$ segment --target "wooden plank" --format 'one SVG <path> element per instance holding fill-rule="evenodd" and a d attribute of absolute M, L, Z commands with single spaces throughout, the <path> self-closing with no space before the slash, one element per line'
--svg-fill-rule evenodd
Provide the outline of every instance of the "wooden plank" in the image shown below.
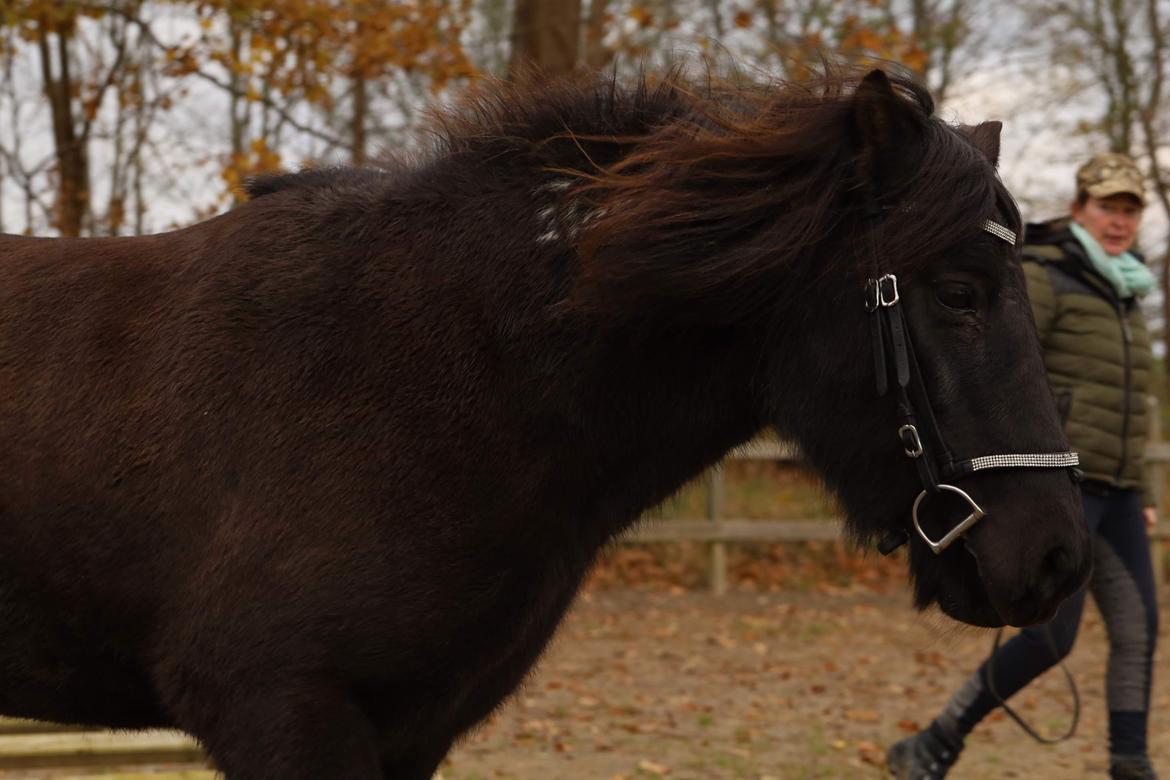
<path fill-rule="evenodd" d="M 1153 441 L 1147 447 L 1145 453 L 1145 459 L 1150 462 L 1161 463 L 1165 463 L 1170 462 L 1170 442 L 1160 441 Z"/>
<path fill-rule="evenodd" d="M 142 772 L 138 771 L 118 772 L 105 772 L 99 775 L 90 774 L 86 775 L 76 775 L 58 778 L 57 780 L 226 780 L 222 774 L 208 770 L 180 770 L 176 771 Z"/>
<path fill-rule="evenodd" d="M 835 519 L 813 520 L 763 520 L 731 519 L 715 521 L 683 519 L 679 520 L 656 520 L 644 521 L 622 537 L 622 541 L 637 542 L 715 541 L 724 542 L 752 542 L 832 540 L 841 536 L 841 523 Z"/>
<path fill-rule="evenodd" d="M 729 459 L 740 460 L 775 460 L 796 461 L 801 459 L 800 453 L 794 444 L 769 438 L 759 438 L 750 441 L 730 451 L 727 456 Z"/>
<path fill-rule="evenodd" d="M 713 542 L 789 542 L 830 540 L 842 537 L 840 519 L 808 520 L 756 520 L 740 519 L 715 521 L 685 519 L 644 521 L 619 538 L 622 542 L 645 543 L 662 543 L 688 541 Z M 1156 540 L 1170 540 L 1170 522 L 1161 522 L 1150 534 L 1150 538 Z"/>
<path fill-rule="evenodd" d="M 182 733 L 166 731 L 120 732 L 96 731 L 41 734 L 13 734 L 0 736 L 0 769 L 59 767 L 63 768 L 176 763 L 205 763 L 204 753 L 194 740 Z"/>
<path fill-rule="evenodd" d="M 0 717 L 0 735 L 9 734 L 94 731 L 101 730 L 97 727 L 91 727 L 25 719 Z"/>
<path fill-rule="evenodd" d="M 752 440 L 731 450 L 726 457 L 731 460 L 765 460 L 798 461 L 802 459 L 799 451 L 794 444 L 773 439 L 763 438 Z M 1146 461 L 1152 463 L 1170 463 L 1170 442 L 1162 441 L 1151 441 L 1147 446 L 1144 455 Z"/>
<path fill-rule="evenodd" d="M 88 775 L 67 777 L 60 780 L 225 780 L 224 775 L 215 772 L 202 770 L 172 772 L 168 771 L 158 772 L 133 772 L 127 773 L 123 772 L 103 773 L 99 775 Z"/>
<path fill-rule="evenodd" d="M 707 510 L 706 515 L 709 523 L 718 523 L 722 515 L 724 495 L 725 470 L 722 463 L 707 471 Z M 726 574 L 726 545 L 722 542 L 714 542 L 709 545 L 710 560 L 708 571 L 708 580 L 711 591 L 716 595 L 724 595 L 727 589 Z"/>

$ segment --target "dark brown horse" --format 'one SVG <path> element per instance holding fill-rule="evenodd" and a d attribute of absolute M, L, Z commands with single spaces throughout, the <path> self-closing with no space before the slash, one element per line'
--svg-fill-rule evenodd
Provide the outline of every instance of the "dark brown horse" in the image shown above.
<path fill-rule="evenodd" d="M 247 204 L 191 228 L 149 237 L 76 240 L 0 237 L 0 714 L 125 727 L 176 726 L 198 737 L 231 780 L 283 778 L 428 779 L 452 744 L 515 689 L 546 645 L 601 546 L 725 453 L 769 425 L 796 441 L 842 500 L 851 533 L 862 540 L 904 529 L 921 481 L 900 437 L 897 394 L 877 395 L 867 279 L 895 273 L 928 400 L 948 445 L 963 456 L 1067 449 L 1045 379 L 1011 235 L 1020 219 L 994 171 L 999 126 L 955 129 L 932 117 L 931 98 L 910 81 L 877 73 L 801 88 L 690 87 L 678 76 L 626 88 L 600 79 L 482 90 L 445 117 L 428 156 L 379 170 L 326 170 L 260 180 Z M 910 548 L 918 602 L 979 625 L 1041 621 L 1086 577 L 1087 547 L 1075 484 L 1058 468 L 976 473 L 962 483 L 988 513 L 962 540 L 936 556 L 916 534 Z M 989 218 L 1006 226 L 1007 240 L 984 229 Z"/>

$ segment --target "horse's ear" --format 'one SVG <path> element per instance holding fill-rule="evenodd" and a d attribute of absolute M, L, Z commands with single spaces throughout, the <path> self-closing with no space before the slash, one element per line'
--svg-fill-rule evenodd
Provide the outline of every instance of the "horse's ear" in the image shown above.
<path fill-rule="evenodd" d="M 1002 121 L 988 121 L 971 128 L 970 133 L 971 142 L 986 157 L 993 167 L 997 167 L 1000 152 Z"/>
<path fill-rule="evenodd" d="M 922 127 L 921 111 L 907 100 L 899 96 L 886 74 L 881 69 L 875 69 L 865 76 L 854 93 L 852 113 L 855 133 L 859 146 L 862 174 L 868 185 L 876 185 L 889 180 L 905 157 L 906 148 L 919 141 Z"/>

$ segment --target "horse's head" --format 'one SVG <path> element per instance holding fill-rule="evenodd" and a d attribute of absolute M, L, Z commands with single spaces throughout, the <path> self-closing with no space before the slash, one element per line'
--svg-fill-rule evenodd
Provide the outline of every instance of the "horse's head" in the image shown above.
<path fill-rule="evenodd" d="M 947 489 L 933 495 L 927 490 L 919 507 L 920 528 L 909 529 L 911 570 L 915 579 L 917 603 L 922 607 L 936 601 L 946 614 L 978 625 L 1027 624 L 1049 619 L 1060 601 L 1082 585 L 1089 571 L 1088 541 L 1065 438 L 1047 383 L 1019 263 L 988 233 L 906 277 L 901 300 L 929 403 L 936 417 L 939 442 L 925 443 L 923 458 L 931 457 L 939 480 L 969 494 L 982 512 L 957 545 L 935 550 L 927 540 L 938 542 L 973 511 L 969 503 Z M 948 457 L 959 463 L 981 456 L 1008 456 L 974 463 L 992 468 L 949 477 L 945 471 Z M 918 429 L 930 427 L 920 412 Z M 922 484 L 914 484 L 909 492 L 926 490 Z M 914 459 L 902 456 L 904 470 Z"/>
<path fill-rule="evenodd" d="M 709 399 L 713 373 L 730 408 L 743 412 L 737 426 L 711 423 L 718 443 L 767 422 L 794 441 L 842 500 L 851 535 L 866 542 L 908 532 L 919 605 L 938 603 L 947 614 L 976 625 L 1027 624 L 1045 619 L 1087 578 L 1088 545 L 1068 448 L 1046 379 L 1019 260 L 1020 215 L 996 174 L 999 124 L 958 130 L 933 116 L 930 95 L 912 80 L 873 72 L 863 80 L 829 77 L 823 90 L 798 85 L 771 94 L 733 87 L 710 94 L 676 89 L 673 81 L 637 92 L 638 111 L 615 111 L 607 133 L 560 138 L 562 154 L 588 157 L 589 164 L 550 161 L 548 170 L 586 183 L 572 190 L 567 232 L 578 236 L 582 264 L 574 293 L 576 305 L 601 311 L 642 340 L 661 330 L 674 336 L 657 341 L 726 356 L 702 364 L 699 385 Z M 913 506 L 925 489 L 918 511 L 922 534 L 911 524 Z M 1038 456 L 971 460 L 996 455 Z"/>
<path fill-rule="evenodd" d="M 795 432 L 843 500 L 851 532 L 864 540 L 882 539 L 891 547 L 908 537 L 910 566 L 920 608 L 936 602 L 947 615 L 975 625 L 1029 624 L 1049 619 L 1061 601 L 1082 585 L 1090 568 L 1088 543 L 1071 456 L 1047 382 L 1018 255 L 1019 215 L 994 174 L 999 142 L 998 122 L 958 130 L 929 117 L 929 106 L 895 93 L 886 77 L 875 72 L 861 84 L 854 99 L 855 140 L 870 207 L 853 228 L 850 239 L 869 279 L 892 276 L 862 292 L 860 284 L 843 295 L 832 291 L 839 281 L 820 280 L 826 330 L 809 340 L 808 364 L 820 365 L 820 395 L 806 406 L 819 420 L 802 419 Z M 834 431 L 829 438 L 814 431 L 815 423 Z"/>

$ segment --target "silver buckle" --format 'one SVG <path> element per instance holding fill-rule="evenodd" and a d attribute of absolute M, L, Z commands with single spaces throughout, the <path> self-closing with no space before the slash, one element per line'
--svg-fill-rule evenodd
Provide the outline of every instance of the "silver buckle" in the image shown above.
<path fill-rule="evenodd" d="M 986 514 L 978 505 L 965 491 L 948 484 L 939 484 L 937 488 L 957 494 L 970 505 L 972 512 L 955 527 L 936 542 L 927 535 L 921 526 L 918 516 L 919 508 L 923 500 L 928 495 L 928 491 L 923 490 L 915 500 L 912 510 L 912 521 L 917 532 L 935 554 L 939 554 L 946 549 L 958 538 L 964 535 L 966 531 Z"/>
<path fill-rule="evenodd" d="M 877 279 L 868 279 L 866 283 L 866 291 L 865 308 L 867 312 L 874 312 L 880 307 L 890 307 L 898 303 L 900 299 L 896 275 L 886 274 Z"/>
<path fill-rule="evenodd" d="M 903 444 L 904 448 L 904 452 L 908 457 L 917 458 L 923 454 L 924 450 L 920 437 L 914 425 L 903 425 L 898 430 L 899 439 Z M 903 434 L 909 434 L 911 438 L 911 442 L 908 446 L 905 438 L 903 438 Z"/>

